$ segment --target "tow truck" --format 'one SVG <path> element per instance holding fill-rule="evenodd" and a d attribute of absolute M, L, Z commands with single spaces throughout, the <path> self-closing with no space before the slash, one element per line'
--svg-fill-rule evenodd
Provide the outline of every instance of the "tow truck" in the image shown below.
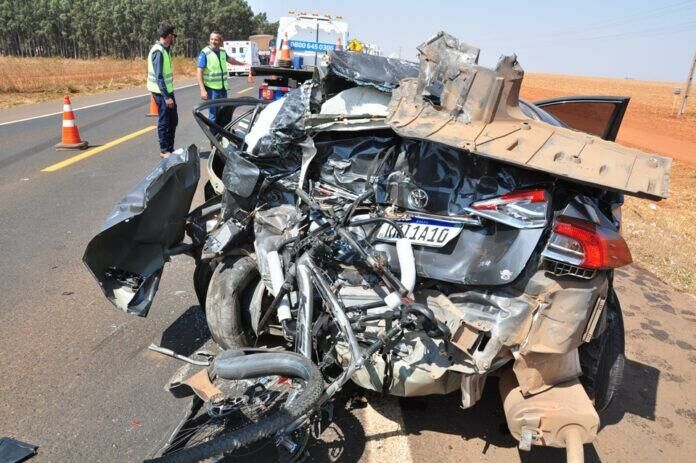
<path fill-rule="evenodd" d="M 315 68 L 319 66 L 327 53 L 335 49 L 342 44 L 346 44 L 349 38 L 348 24 L 342 21 L 340 16 L 333 17 L 328 14 L 321 16 L 316 13 L 309 14 L 302 12 L 296 15 L 294 10 L 289 10 L 289 16 L 279 18 L 278 34 L 276 40 L 276 53 L 271 52 L 271 59 L 268 65 L 260 65 L 252 66 L 250 71 L 252 76 L 263 76 L 264 80 L 259 88 L 258 95 L 259 99 L 267 101 L 277 100 L 288 92 L 313 76 Z M 292 61 L 291 66 L 280 66 L 281 49 L 286 41 L 292 55 Z"/>

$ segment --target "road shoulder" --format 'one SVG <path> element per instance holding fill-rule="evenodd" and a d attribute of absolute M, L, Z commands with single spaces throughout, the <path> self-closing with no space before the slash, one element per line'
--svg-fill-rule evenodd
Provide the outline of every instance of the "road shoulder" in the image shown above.
<path fill-rule="evenodd" d="M 24 120 L 38 117 L 50 115 L 62 112 L 63 102 L 63 98 L 54 100 L 32 104 L 23 105 L 4 109 L 0 112 L 0 124 L 7 124 L 8 122 Z M 148 92 L 144 87 L 140 86 L 130 88 L 93 94 L 75 95 L 70 95 L 74 111 L 78 111 L 83 108 L 90 106 L 116 101 L 121 101 L 128 98 L 136 98 L 142 96 L 146 96 Z M 176 83 L 175 89 L 190 86 L 196 83 L 195 79 L 182 79 Z"/>

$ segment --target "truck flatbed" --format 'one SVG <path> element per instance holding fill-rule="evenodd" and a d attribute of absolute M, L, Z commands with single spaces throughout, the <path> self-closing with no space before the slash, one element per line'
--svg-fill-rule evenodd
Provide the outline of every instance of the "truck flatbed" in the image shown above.
<path fill-rule="evenodd" d="M 267 65 L 251 66 L 251 74 L 254 76 L 275 76 L 289 78 L 301 83 L 312 78 L 314 73 L 313 69 L 299 69 L 285 68 Z"/>

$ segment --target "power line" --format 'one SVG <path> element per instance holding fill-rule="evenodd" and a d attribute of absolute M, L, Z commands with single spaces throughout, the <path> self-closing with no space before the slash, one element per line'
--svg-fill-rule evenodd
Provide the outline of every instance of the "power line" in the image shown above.
<path fill-rule="evenodd" d="M 630 38 L 638 36 L 648 36 L 653 37 L 666 34 L 680 32 L 696 31 L 696 20 L 692 20 L 687 22 L 676 24 L 670 24 L 651 27 L 649 28 L 602 35 L 597 36 L 568 38 L 556 37 L 549 38 L 549 40 L 537 41 L 533 45 L 565 45 L 565 44 L 579 41 L 583 42 L 599 40 Z"/>
<path fill-rule="evenodd" d="M 521 36 L 522 40 L 537 40 L 547 38 L 550 36 L 556 37 L 570 34 L 570 35 L 603 29 L 609 27 L 628 25 L 637 21 L 652 20 L 660 17 L 693 10 L 688 7 L 696 5 L 696 1 L 690 0 L 669 5 L 664 5 L 660 7 L 618 17 L 611 18 L 597 23 L 580 26 L 568 27 L 561 29 L 544 32 L 540 31 L 536 34 L 525 34 Z M 516 40 L 520 40 L 520 33 L 513 36 L 503 37 L 497 36 L 486 41 L 492 42 Z"/>
<path fill-rule="evenodd" d="M 536 44 L 525 46 L 525 49 L 530 50 L 559 47 L 568 47 L 570 42 L 550 42 L 543 44 Z M 676 35 L 685 33 L 696 32 L 696 29 L 692 28 L 681 28 L 683 29 L 670 30 L 666 30 L 660 33 L 655 33 L 651 35 L 651 38 L 655 37 L 659 37 L 671 35 Z M 619 40 L 633 37 L 628 36 L 616 38 L 616 40 Z"/>

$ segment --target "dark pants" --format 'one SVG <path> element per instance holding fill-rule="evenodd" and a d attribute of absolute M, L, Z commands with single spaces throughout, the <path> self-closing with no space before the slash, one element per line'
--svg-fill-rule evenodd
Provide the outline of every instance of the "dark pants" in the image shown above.
<path fill-rule="evenodd" d="M 153 94 L 157 105 L 159 114 L 158 123 L 158 133 L 160 152 L 170 152 L 174 151 L 174 143 L 176 126 L 178 125 L 178 118 L 176 101 L 174 96 L 172 93 L 172 99 L 174 99 L 174 106 L 171 108 L 167 107 L 164 96 L 157 94 Z"/>
<path fill-rule="evenodd" d="M 206 89 L 208 100 L 212 100 L 216 99 L 227 98 L 227 92 L 224 88 L 219 90 L 212 89 L 205 87 Z M 209 109 L 209 118 L 212 122 L 216 122 L 216 119 L 218 108 L 217 106 L 211 106 Z"/>

